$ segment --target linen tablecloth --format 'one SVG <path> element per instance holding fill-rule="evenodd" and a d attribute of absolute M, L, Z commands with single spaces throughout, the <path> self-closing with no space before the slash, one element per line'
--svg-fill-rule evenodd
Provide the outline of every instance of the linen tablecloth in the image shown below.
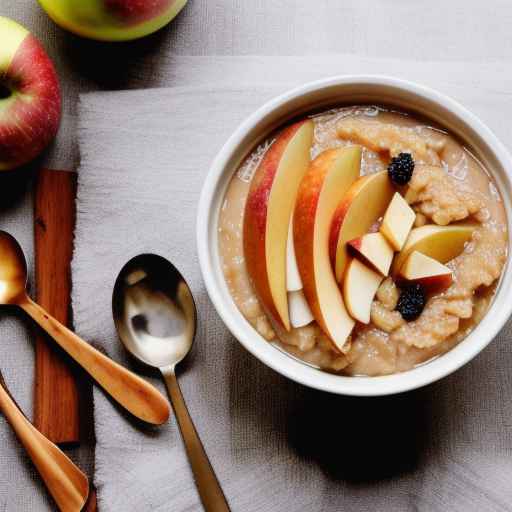
<path fill-rule="evenodd" d="M 147 251 L 160 253 L 175 262 L 189 281 L 200 308 L 196 350 L 182 375 L 182 389 L 203 441 L 234 511 L 375 511 L 452 511 L 509 510 L 512 499 L 512 407 L 508 398 L 512 389 L 510 323 L 485 352 L 461 371 L 429 387 L 405 395 L 374 399 L 351 399 L 313 391 L 284 379 L 247 354 L 226 330 L 209 301 L 200 276 L 195 247 L 195 219 L 198 196 L 212 157 L 239 122 L 265 100 L 302 80 L 331 75 L 333 71 L 384 72 L 427 83 L 451 95 L 480 115 L 510 147 L 512 140 L 507 128 L 507 113 L 512 112 L 512 99 L 504 93 L 511 80 L 504 65 L 489 63 L 470 70 L 461 63 L 409 63 L 338 56 L 321 58 L 190 59 L 188 81 L 193 74 L 212 77 L 210 85 L 81 95 L 79 109 L 80 166 L 76 249 L 73 264 L 75 324 L 79 333 L 101 346 L 112 356 L 147 376 L 163 390 L 157 375 L 127 358 L 115 334 L 110 311 L 111 291 L 117 273 L 130 256 Z M 95 394 L 96 437 L 96 478 L 100 508 L 107 510 L 201 510 L 174 421 L 160 429 L 146 428 L 128 418 L 98 390 Z M 282 83 L 261 83 L 261 77 L 272 77 Z M 220 83 L 226 78 L 243 85 Z"/>
<path fill-rule="evenodd" d="M 509 40 L 512 3 L 507 0 L 498 0 L 490 4 L 475 0 L 433 0 L 427 4 L 422 0 L 399 2 L 395 0 L 319 0 L 250 0 L 192 0 L 173 23 L 155 35 L 133 43 L 112 45 L 83 40 L 64 31 L 51 22 L 34 0 L 0 0 L 0 14 L 11 17 L 22 23 L 42 41 L 56 65 L 64 92 L 64 119 L 57 141 L 49 153 L 47 163 L 54 168 L 71 168 L 78 162 L 76 134 L 76 105 L 79 92 L 94 90 L 176 86 L 207 83 L 218 79 L 234 81 L 236 77 L 225 74 L 237 69 L 236 84 L 247 83 L 256 78 L 245 69 L 261 70 L 260 57 L 242 58 L 231 56 L 284 55 L 296 56 L 286 62 L 295 72 L 287 78 L 288 66 L 273 68 L 273 75 L 281 81 L 293 80 L 296 72 L 304 73 L 304 79 L 314 78 L 314 70 L 304 69 L 305 59 L 297 56 L 305 55 L 351 53 L 356 64 L 360 57 L 395 57 L 394 69 L 399 70 L 401 59 L 414 60 L 429 75 L 429 59 L 447 61 L 451 87 L 457 82 L 465 93 L 470 93 L 477 73 L 479 104 L 469 105 L 493 127 L 506 142 L 508 115 L 490 120 L 484 104 L 487 92 L 502 98 L 506 105 L 511 85 L 509 69 L 512 50 Z M 37 511 L 54 509 L 33 469 L 3 420 L 0 424 L 0 438 L 2 462 L 0 466 L 0 509 L 9 512 L 23 510 Z M 30 417 L 32 406 L 33 350 L 30 342 L 32 325 L 22 318 L 2 309 L 0 357 L 5 375 L 18 401 Z M 19 237 L 32 264 L 32 204 L 30 186 L 23 175 L 19 180 L 0 178 L 0 210 L 3 228 L 8 229 Z M 509 429 L 502 430 L 502 424 L 511 416 L 505 411 L 499 425 L 494 415 L 489 421 L 493 447 L 510 447 Z M 337 65 L 327 70 L 321 64 L 318 70 L 325 74 L 352 72 L 352 68 L 343 57 Z M 488 400 L 506 400 L 508 387 L 495 391 L 494 384 Z M 71 453 L 84 469 L 87 465 L 86 448 Z M 506 356 L 500 361 L 499 382 L 505 379 L 510 357 Z M 443 84 L 444 78 L 431 75 L 432 85 Z M 504 438 L 496 441 L 498 428 Z M 464 493 L 464 484 L 456 492 Z M 493 352 L 494 356 L 502 357 L 501 352 Z"/>
<path fill-rule="evenodd" d="M 12 17 L 26 26 L 43 42 L 56 65 L 63 89 L 65 115 L 60 133 L 48 156 L 48 162 L 54 167 L 68 168 L 78 162 L 76 139 L 76 105 L 78 93 L 100 89 L 123 89 L 193 85 L 182 80 L 188 73 L 174 59 L 181 56 L 199 56 L 210 58 L 218 56 L 297 56 L 349 54 L 360 57 L 393 58 L 425 62 L 433 59 L 467 64 L 495 59 L 506 63 L 512 58 L 512 47 L 509 43 L 512 18 L 512 3 L 508 0 L 494 0 L 492 6 L 480 0 L 410 0 L 406 1 L 386 0 L 190 0 L 178 17 L 167 27 L 156 34 L 139 41 L 113 45 L 81 39 L 62 30 L 49 19 L 35 0 L 0 0 L 0 15 Z M 341 68 L 330 73 L 347 72 Z M 208 80 L 208 76 L 201 76 L 200 81 Z"/>

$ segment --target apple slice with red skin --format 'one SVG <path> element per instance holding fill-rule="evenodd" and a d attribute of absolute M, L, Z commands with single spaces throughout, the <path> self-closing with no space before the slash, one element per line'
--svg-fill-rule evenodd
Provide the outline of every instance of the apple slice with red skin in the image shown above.
<path fill-rule="evenodd" d="M 449 287 L 452 283 L 452 273 L 451 269 L 434 259 L 418 251 L 413 251 L 408 257 L 400 270 L 399 278 L 414 283 L 421 284 L 428 292 L 440 291 Z"/>
<path fill-rule="evenodd" d="M 52 63 L 39 41 L 26 29 L 14 21 L 0 16 L 0 171 L 13 169 L 32 160 L 46 147 L 56 134 L 60 123 L 61 107 L 61 94 L 57 76 Z"/>
<path fill-rule="evenodd" d="M 303 285 L 305 295 L 314 317 L 323 331 L 332 342 L 335 349 L 341 352 L 346 351 L 346 341 L 354 326 L 354 321 L 347 312 L 340 289 L 336 281 L 330 261 L 328 245 L 330 226 L 337 206 L 351 185 L 358 178 L 360 171 L 361 149 L 358 145 L 343 148 L 325 150 L 312 162 L 306 175 L 301 183 L 297 198 L 294 215 L 294 239 L 297 262 Z"/>
<path fill-rule="evenodd" d="M 362 323 L 367 324 L 370 322 L 371 305 L 380 284 L 384 278 L 383 275 L 371 269 L 357 259 L 357 258 L 353 258 L 348 261 L 343 282 L 343 295 L 345 303 L 350 314 L 353 318 Z"/>
<path fill-rule="evenodd" d="M 391 272 L 394 276 L 398 274 L 402 266 L 413 251 L 417 251 L 442 263 L 446 263 L 460 254 L 464 249 L 465 243 L 472 239 L 472 235 L 477 226 L 470 224 L 454 224 L 443 226 L 431 224 L 412 229 L 406 242 L 403 248 L 395 257 Z"/>
<path fill-rule="evenodd" d="M 348 246 L 351 251 L 371 267 L 384 276 L 387 276 L 393 259 L 394 253 L 393 249 L 384 236 L 379 232 L 367 234 L 348 242 Z"/>
<path fill-rule="evenodd" d="M 396 192 L 393 197 L 386 211 L 379 231 L 385 236 L 395 251 L 399 251 L 403 248 L 416 217 L 416 213 L 407 203 L 400 193 Z"/>
<path fill-rule="evenodd" d="M 287 245 L 289 226 L 299 186 L 309 167 L 314 128 L 312 120 L 305 120 L 287 127 L 279 134 L 264 156 L 252 180 L 246 203 L 244 217 L 244 253 L 248 272 L 257 293 L 264 307 L 286 330 L 290 329 L 286 279 Z"/>
<path fill-rule="evenodd" d="M 332 221 L 329 243 L 329 250 L 332 263 L 335 267 L 336 280 L 341 284 L 348 259 L 347 242 L 366 234 L 374 223 L 383 215 L 390 202 L 394 192 L 394 188 L 389 179 L 387 170 L 359 178 L 349 189 L 337 208 Z"/>

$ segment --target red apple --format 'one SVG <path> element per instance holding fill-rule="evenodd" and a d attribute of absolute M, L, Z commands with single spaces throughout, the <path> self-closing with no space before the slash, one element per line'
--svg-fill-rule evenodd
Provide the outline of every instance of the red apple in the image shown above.
<path fill-rule="evenodd" d="M 164 13 L 168 6 L 174 2 L 170 0 L 104 0 L 105 9 L 108 13 L 122 21 L 128 25 L 135 24 L 150 20 Z"/>
<path fill-rule="evenodd" d="M 49 143 L 57 133 L 61 114 L 61 94 L 57 76 L 53 65 L 39 41 L 23 27 L 14 21 L 0 16 L 0 171 L 12 169 L 34 159 Z"/>
<path fill-rule="evenodd" d="M 143 37 L 156 31 L 166 25 L 180 12 L 188 0 L 38 0 L 42 7 L 54 21 L 62 27 L 81 36 L 104 41 L 126 41 Z"/>

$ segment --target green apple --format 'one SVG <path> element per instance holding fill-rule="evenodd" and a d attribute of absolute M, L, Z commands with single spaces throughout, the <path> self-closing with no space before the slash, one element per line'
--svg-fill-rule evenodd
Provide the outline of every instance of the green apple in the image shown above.
<path fill-rule="evenodd" d="M 158 30 L 167 24 L 177 15 L 187 2 L 187 0 L 38 0 L 42 7 L 55 22 L 62 27 L 78 35 L 93 39 L 107 41 L 126 41 L 143 37 Z"/>

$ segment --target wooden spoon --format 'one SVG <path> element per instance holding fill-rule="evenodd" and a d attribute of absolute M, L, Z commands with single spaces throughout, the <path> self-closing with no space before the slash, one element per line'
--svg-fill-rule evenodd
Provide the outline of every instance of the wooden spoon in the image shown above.
<path fill-rule="evenodd" d="M 87 500 L 89 492 L 89 484 L 86 476 L 60 449 L 41 434 L 25 417 L 8 391 L 4 380 L 0 372 L 0 409 L 4 414 L 37 469 L 60 510 L 67 512 L 79 512 Z"/>
<path fill-rule="evenodd" d="M 27 313 L 79 364 L 120 404 L 137 417 L 144 421 L 154 424 L 162 424 L 168 420 L 170 412 L 170 405 L 163 395 L 154 387 L 141 378 L 105 356 L 64 326 L 31 299 L 26 292 L 27 274 L 27 266 L 23 252 L 17 241 L 8 233 L 0 230 L 0 304 L 7 305 L 17 305 Z"/>

